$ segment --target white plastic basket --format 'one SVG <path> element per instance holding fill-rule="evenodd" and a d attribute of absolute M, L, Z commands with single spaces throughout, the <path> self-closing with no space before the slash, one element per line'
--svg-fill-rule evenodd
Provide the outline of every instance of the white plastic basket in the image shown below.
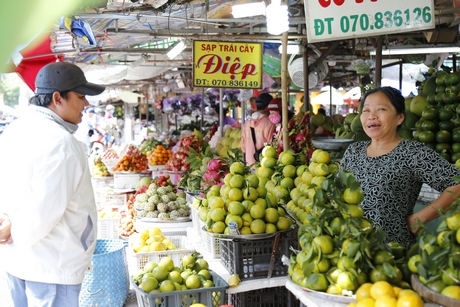
<path fill-rule="evenodd" d="M 114 177 L 112 176 L 108 176 L 106 177 L 91 177 L 92 187 L 93 185 L 93 190 L 97 191 L 95 190 L 105 189 L 109 187 L 112 187 L 114 182 Z"/>
<path fill-rule="evenodd" d="M 138 219 L 135 223 L 135 228 L 137 232 L 141 232 L 152 229 L 152 228 L 156 227 L 161 229 L 163 235 L 169 238 L 171 236 L 187 236 L 187 227 L 192 227 L 193 225 L 191 221 L 176 223 L 164 223 L 144 222 Z"/>
<path fill-rule="evenodd" d="M 131 248 L 127 248 L 128 263 L 131 262 L 130 268 L 136 272 L 144 267 L 148 262 L 153 261 L 158 263 L 162 258 L 169 256 L 173 261 L 176 265 L 180 265 L 180 261 L 184 256 L 192 254 L 196 252 L 196 250 L 187 248 L 187 236 L 174 236 L 166 237 L 176 246 L 177 250 L 172 250 L 153 252 L 143 252 L 135 253 Z"/>
<path fill-rule="evenodd" d="M 117 189 L 134 189 L 136 185 L 140 180 L 141 178 L 141 174 L 139 173 L 114 173 L 114 188 Z"/>
<path fill-rule="evenodd" d="M 202 231 L 202 235 L 204 246 L 204 250 L 214 259 L 219 259 L 221 258 L 220 249 L 220 239 L 217 238 L 213 236 L 209 233 L 207 231 L 201 230 Z"/>
<path fill-rule="evenodd" d="M 98 218 L 97 225 L 97 239 L 119 239 L 119 232 L 118 234 L 119 227 L 121 220 L 120 218 Z"/>
<path fill-rule="evenodd" d="M 165 165 L 150 165 L 149 163 L 149 170 L 153 171 L 152 172 L 152 178 L 155 178 L 166 175 Z"/>
<path fill-rule="evenodd" d="M 102 161 L 105 165 L 109 173 L 113 174 L 113 169 L 117 164 L 120 159 L 103 159 Z"/>
<path fill-rule="evenodd" d="M 203 236 L 202 233 L 203 232 L 202 228 L 205 224 L 205 222 L 200 219 L 198 210 L 195 208 L 191 206 L 191 216 L 194 230 L 195 230 L 197 236 L 201 238 Z"/>
<path fill-rule="evenodd" d="M 186 199 L 187 203 L 191 206 L 193 202 L 195 199 L 195 195 L 194 195 L 190 193 L 186 192 Z"/>
<path fill-rule="evenodd" d="M 127 204 L 127 194 L 123 193 L 124 194 L 110 193 L 103 190 L 99 189 L 94 191 L 95 199 L 97 208 L 100 209 L 106 207 L 121 207 Z"/>

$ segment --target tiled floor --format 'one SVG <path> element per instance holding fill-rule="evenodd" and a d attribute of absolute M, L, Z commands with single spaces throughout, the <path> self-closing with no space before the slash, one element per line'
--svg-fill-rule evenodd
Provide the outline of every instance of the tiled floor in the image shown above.
<path fill-rule="evenodd" d="M 5 272 L 1 271 L 0 272 L 0 307 L 11 307 L 13 306 L 6 281 L 6 276 Z M 130 290 L 126 301 L 124 306 L 122 307 L 138 307 L 138 305 L 136 297 L 134 290 Z"/>

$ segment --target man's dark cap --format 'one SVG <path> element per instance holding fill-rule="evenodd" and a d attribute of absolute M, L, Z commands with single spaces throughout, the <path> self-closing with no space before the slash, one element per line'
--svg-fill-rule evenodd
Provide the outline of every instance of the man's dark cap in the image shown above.
<path fill-rule="evenodd" d="M 91 83 L 87 81 L 83 72 L 78 66 L 67 62 L 56 62 L 47 65 L 42 68 L 37 75 L 35 83 L 36 91 L 35 89 L 35 94 L 51 94 L 57 91 L 58 92 L 72 91 L 84 95 L 100 95 L 105 89 L 106 87 Z"/>

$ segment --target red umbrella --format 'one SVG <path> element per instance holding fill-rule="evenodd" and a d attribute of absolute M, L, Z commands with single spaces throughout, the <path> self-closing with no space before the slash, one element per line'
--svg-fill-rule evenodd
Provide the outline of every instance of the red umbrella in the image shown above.
<path fill-rule="evenodd" d="M 42 42 L 32 45 L 35 46 L 31 48 L 27 48 L 20 53 L 23 57 L 21 63 L 14 69 L 20 76 L 26 84 L 30 87 L 32 91 L 35 91 L 35 82 L 36 76 L 41 68 L 50 63 L 57 61 L 61 56 L 57 56 L 53 54 L 50 46 L 51 44 L 51 40 L 49 37 L 45 37 Z"/>

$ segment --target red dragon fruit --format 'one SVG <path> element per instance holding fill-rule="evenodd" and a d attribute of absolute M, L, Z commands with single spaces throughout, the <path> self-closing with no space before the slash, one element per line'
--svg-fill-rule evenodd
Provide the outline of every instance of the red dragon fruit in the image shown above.
<path fill-rule="evenodd" d="M 211 171 L 217 171 L 221 170 L 224 164 L 222 159 L 218 158 L 213 158 L 208 164 L 207 168 Z"/>

